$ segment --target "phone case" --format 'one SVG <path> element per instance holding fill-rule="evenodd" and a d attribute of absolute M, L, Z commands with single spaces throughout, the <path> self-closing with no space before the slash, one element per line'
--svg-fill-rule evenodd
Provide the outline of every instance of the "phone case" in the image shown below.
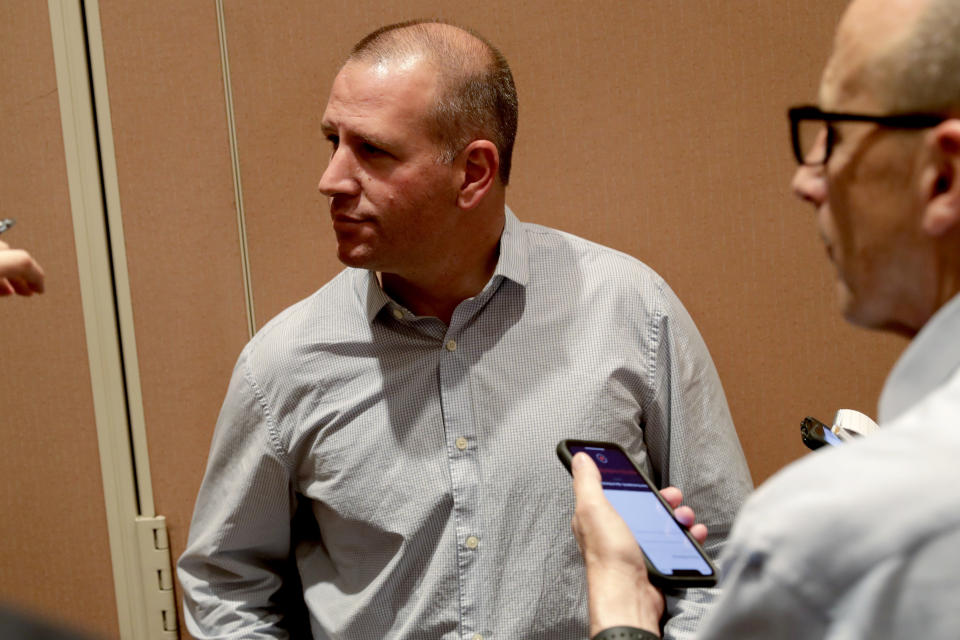
<path fill-rule="evenodd" d="M 695 547 L 712 571 L 711 575 L 666 575 L 657 570 L 644 555 L 650 582 L 661 589 L 666 590 L 696 587 L 711 587 L 716 585 L 718 570 L 701 545 L 689 533 L 685 527 L 674 519 L 677 526 Z M 656 486 L 619 445 L 609 442 L 574 440 L 563 440 L 558 443 L 556 451 L 562 463 L 571 474 L 572 455 L 568 447 L 575 446 L 604 447 L 617 450 L 623 454 L 646 484 L 653 489 L 653 493 L 672 517 L 672 509 L 656 489 Z"/>
<path fill-rule="evenodd" d="M 828 428 L 825 424 L 814 418 L 808 416 L 801 422 L 801 435 L 802 441 L 810 450 L 815 450 L 828 445 L 823 434 L 823 430 Z"/>

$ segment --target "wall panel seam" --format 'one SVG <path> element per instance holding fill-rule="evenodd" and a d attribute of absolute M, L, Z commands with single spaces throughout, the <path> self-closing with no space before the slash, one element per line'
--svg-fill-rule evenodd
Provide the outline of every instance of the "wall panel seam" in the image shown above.
<path fill-rule="evenodd" d="M 243 284 L 247 315 L 248 335 L 252 338 L 256 331 L 255 309 L 253 294 L 242 185 L 232 89 L 223 1 L 217 0 L 216 4 L 218 25 L 218 32 L 224 88 L 226 113 L 233 175 Z"/>

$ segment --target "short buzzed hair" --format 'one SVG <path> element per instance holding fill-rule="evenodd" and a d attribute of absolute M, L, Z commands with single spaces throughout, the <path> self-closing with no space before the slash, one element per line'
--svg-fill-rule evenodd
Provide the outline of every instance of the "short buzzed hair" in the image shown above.
<path fill-rule="evenodd" d="M 512 74 L 505 58 L 490 42 L 472 30 L 437 20 L 413 20 L 383 27 L 369 34 L 354 46 L 347 60 L 374 64 L 423 53 L 439 72 L 439 96 L 427 120 L 441 151 L 440 161 L 449 163 L 474 139 L 488 139 L 496 145 L 500 161 L 499 178 L 504 185 L 508 184 L 518 117 L 518 101 Z"/>
<path fill-rule="evenodd" d="M 872 61 L 871 70 L 876 79 L 881 99 L 886 109 L 893 113 L 924 111 L 960 115 L 960 0 L 930 0 L 905 34 Z"/>

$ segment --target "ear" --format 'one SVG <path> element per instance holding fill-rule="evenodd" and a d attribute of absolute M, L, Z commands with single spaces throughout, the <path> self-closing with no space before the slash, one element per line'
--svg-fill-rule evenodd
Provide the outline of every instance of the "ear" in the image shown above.
<path fill-rule="evenodd" d="M 960 119 L 955 118 L 943 122 L 930 132 L 928 139 L 930 146 L 930 163 L 922 175 L 925 204 L 922 225 L 923 230 L 931 236 L 938 237 L 955 228 L 960 228 Z"/>
<path fill-rule="evenodd" d="M 463 178 L 458 191 L 457 203 L 460 208 L 466 210 L 473 209 L 481 203 L 485 196 L 499 179 L 499 153 L 494 143 L 488 140 L 474 140 L 461 152 L 462 172 Z"/>

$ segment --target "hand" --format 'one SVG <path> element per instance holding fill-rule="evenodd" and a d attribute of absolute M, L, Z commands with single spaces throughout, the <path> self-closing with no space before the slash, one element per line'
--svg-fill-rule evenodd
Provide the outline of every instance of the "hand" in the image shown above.
<path fill-rule="evenodd" d="M 573 530 L 584 558 L 587 576 L 590 625 L 590 637 L 609 627 L 620 626 L 634 626 L 660 635 L 659 624 L 665 604 L 662 594 L 649 583 L 643 555 L 627 524 L 616 512 L 602 492 L 600 473 L 592 459 L 584 453 L 577 453 L 572 460 L 573 483 L 576 500 L 575 514 L 572 523 Z M 674 490 L 673 498 L 677 498 L 680 490 Z"/>
<path fill-rule="evenodd" d="M 24 296 L 29 296 L 35 293 L 44 293 L 44 274 L 43 270 L 27 251 L 16 249 L 12 249 L 4 242 L 0 240 L 0 296 L 7 296 L 15 293 Z"/>
<path fill-rule="evenodd" d="M 692 508 L 688 506 L 681 506 L 683 497 L 681 490 L 672 486 L 660 490 L 660 494 L 674 510 L 674 515 L 679 522 L 689 530 L 698 543 L 704 544 L 708 534 L 708 530 L 705 524 L 695 523 L 695 514 Z"/>

